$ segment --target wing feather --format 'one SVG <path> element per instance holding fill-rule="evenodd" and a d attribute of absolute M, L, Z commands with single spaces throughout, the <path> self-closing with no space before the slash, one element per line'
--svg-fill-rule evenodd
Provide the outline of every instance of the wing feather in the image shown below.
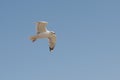
<path fill-rule="evenodd" d="M 41 22 L 37 22 L 37 26 L 36 31 L 37 29 L 37 35 L 39 33 L 46 32 L 47 31 L 46 27 L 48 23 L 49 22 L 42 21 Z"/>
<path fill-rule="evenodd" d="M 55 34 L 53 35 L 48 38 L 49 40 L 49 46 L 51 52 L 54 48 L 56 43 L 56 35 Z"/>

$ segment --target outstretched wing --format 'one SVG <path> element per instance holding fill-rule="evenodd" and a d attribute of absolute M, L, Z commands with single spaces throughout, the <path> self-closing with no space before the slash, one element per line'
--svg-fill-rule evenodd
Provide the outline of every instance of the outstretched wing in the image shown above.
<path fill-rule="evenodd" d="M 37 26 L 36 31 L 37 29 L 37 35 L 39 33 L 46 32 L 47 31 L 46 26 L 48 23 L 49 22 L 42 21 L 41 22 L 37 22 Z"/>
<path fill-rule="evenodd" d="M 50 52 L 52 52 L 55 46 L 56 42 L 56 35 L 54 34 L 48 38 L 49 42 L 49 48 Z"/>

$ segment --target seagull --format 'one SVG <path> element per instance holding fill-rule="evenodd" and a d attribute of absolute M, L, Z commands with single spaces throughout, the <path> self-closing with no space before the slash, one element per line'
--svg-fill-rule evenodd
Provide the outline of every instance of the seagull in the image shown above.
<path fill-rule="evenodd" d="M 47 30 L 46 25 L 47 27 L 48 22 L 44 21 L 39 21 L 41 22 L 37 22 L 36 25 L 36 32 L 37 30 L 36 35 L 30 37 L 30 41 L 31 39 L 33 43 L 34 42 L 38 39 L 47 38 L 48 39 L 49 47 L 50 52 L 53 52 L 54 46 L 55 48 L 56 40 L 56 35 L 54 31 L 51 31 Z"/>

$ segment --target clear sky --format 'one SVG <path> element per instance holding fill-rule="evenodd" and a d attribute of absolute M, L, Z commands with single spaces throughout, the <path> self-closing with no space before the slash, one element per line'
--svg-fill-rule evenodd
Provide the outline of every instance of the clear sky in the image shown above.
<path fill-rule="evenodd" d="M 120 0 L 0 0 L 0 37 L 1 35 L 0 42 L 0 80 L 120 80 Z M 37 40 L 34 44 L 29 40 L 29 36 L 34 35 L 35 33 L 35 21 L 47 21 L 48 23 L 47 28 L 56 32 L 57 36 L 57 43 L 52 56 L 49 51 L 47 39 Z"/>

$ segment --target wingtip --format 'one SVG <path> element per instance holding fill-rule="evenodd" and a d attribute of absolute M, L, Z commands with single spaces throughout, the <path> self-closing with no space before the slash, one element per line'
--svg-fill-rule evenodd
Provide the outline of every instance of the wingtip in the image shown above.
<path fill-rule="evenodd" d="M 53 50 L 50 51 L 52 55 L 53 51 Z"/>
<path fill-rule="evenodd" d="M 52 53 L 54 48 L 49 47 L 50 52 Z"/>

